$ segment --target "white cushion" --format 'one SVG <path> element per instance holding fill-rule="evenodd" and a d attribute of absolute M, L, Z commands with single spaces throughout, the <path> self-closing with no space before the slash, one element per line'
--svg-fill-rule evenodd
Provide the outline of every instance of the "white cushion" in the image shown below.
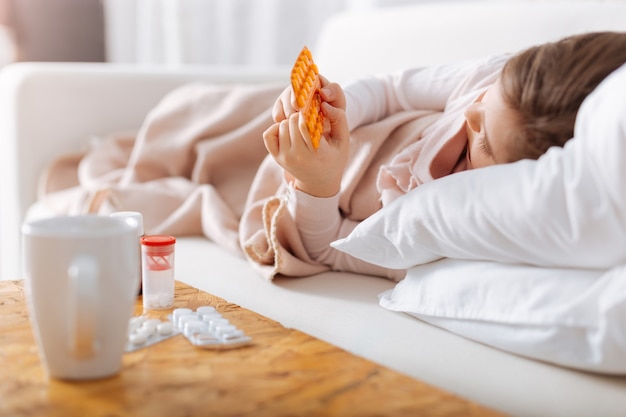
<path fill-rule="evenodd" d="M 375 264 L 391 268 L 407 268 L 445 257 L 474 260 L 487 260 L 553 267 L 610 268 L 626 261 L 626 194 L 624 184 L 626 172 L 626 64 L 614 72 L 584 101 L 577 118 L 575 137 L 563 148 L 553 148 L 537 161 L 528 160 L 457 173 L 423 185 L 396 200 L 358 225 L 349 236 L 332 244 L 335 248 Z"/>
<path fill-rule="evenodd" d="M 559 268 L 546 268 L 481 261 L 443 260 L 409 269 L 407 277 L 394 288 L 381 294 L 380 305 L 390 310 L 406 313 L 474 340 L 514 353 L 560 365 L 597 372 L 620 374 L 626 373 L 626 266 L 619 266 L 609 271 Z"/>

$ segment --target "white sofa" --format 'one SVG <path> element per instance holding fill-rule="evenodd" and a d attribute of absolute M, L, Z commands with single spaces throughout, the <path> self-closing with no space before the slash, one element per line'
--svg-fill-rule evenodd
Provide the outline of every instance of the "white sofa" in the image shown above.
<path fill-rule="evenodd" d="M 271 282 L 261 279 L 244 259 L 233 256 L 201 237 L 179 237 L 176 252 L 176 275 L 177 279 L 322 339 L 415 378 L 510 415 L 523 416 L 622 416 L 626 411 L 626 378 L 581 372 L 517 356 L 469 340 L 405 315 L 385 310 L 378 305 L 378 294 L 395 286 L 385 279 L 332 272 L 299 279 L 278 278 Z M 8 66 L 0 74 L 0 137 L 3 145 L 0 155 L 0 263 L 2 279 L 20 279 L 20 226 L 27 216 L 32 216 L 39 174 L 55 156 L 80 149 L 91 136 L 139 127 L 145 115 L 165 93 L 184 83 L 199 80 L 207 82 L 287 82 L 288 69 L 266 70 L 235 68 L 150 68 L 92 64 L 54 64 L 25 63 Z M 335 16 L 326 23 L 318 43 L 311 47 L 321 70 L 329 78 L 340 81 L 362 74 L 471 58 L 515 50 L 572 33 L 601 29 L 626 30 L 626 3 L 588 2 L 502 2 L 429 4 Z"/>

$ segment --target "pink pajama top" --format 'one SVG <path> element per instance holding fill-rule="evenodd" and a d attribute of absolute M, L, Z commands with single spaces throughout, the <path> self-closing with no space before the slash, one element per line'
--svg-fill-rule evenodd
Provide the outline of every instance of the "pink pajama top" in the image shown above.
<path fill-rule="evenodd" d="M 347 102 L 346 114 L 350 130 L 382 119 L 397 112 L 415 110 L 432 110 L 440 113 L 438 119 L 424 131 L 423 135 L 393 158 L 389 164 L 380 167 L 376 186 L 383 206 L 424 182 L 466 169 L 465 153 L 467 145 L 464 111 L 472 103 L 497 80 L 503 66 L 510 56 L 504 55 L 477 61 L 405 70 L 395 73 L 357 80 L 343 87 Z M 347 236 L 359 222 L 342 216 L 339 208 L 339 195 L 326 198 L 314 197 L 288 186 L 287 198 L 288 210 L 295 221 L 302 240 L 311 258 L 336 270 L 383 276 L 396 280 L 402 279 L 406 271 L 388 270 L 359 260 L 330 247 L 332 241 Z M 457 143 L 456 147 L 451 147 L 449 143 Z"/>

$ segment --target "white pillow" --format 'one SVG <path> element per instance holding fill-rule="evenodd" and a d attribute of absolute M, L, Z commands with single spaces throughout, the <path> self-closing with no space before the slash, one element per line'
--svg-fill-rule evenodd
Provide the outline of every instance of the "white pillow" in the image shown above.
<path fill-rule="evenodd" d="M 563 148 L 553 148 L 537 161 L 524 161 L 458 173 L 423 185 L 396 200 L 363 222 L 346 238 L 332 243 L 333 247 L 363 260 L 389 268 L 404 269 L 445 257 L 473 260 L 486 260 L 556 267 L 607 268 L 626 262 L 626 93 L 626 64 L 614 72 L 584 101 L 577 118 L 575 137 Z"/>
<path fill-rule="evenodd" d="M 626 265 L 616 267 L 609 271 L 559 268 L 546 268 L 479 261 L 445 259 L 409 269 L 405 279 L 380 296 L 380 305 L 390 310 L 403 312 L 471 339 L 514 353 L 560 365 L 597 372 L 619 374 L 626 374 Z"/>

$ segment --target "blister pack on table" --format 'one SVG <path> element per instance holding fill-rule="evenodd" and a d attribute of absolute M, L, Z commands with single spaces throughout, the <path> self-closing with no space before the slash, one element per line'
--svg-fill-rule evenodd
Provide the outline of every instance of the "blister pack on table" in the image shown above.
<path fill-rule="evenodd" d="M 225 349 L 238 347 L 246 345 L 250 343 L 252 339 L 220 314 L 214 307 L 208 306 L 197 307 L 196 311 L 186 308 L 179 308 L 174 310 L 171 319 L 176 329 L 181 332 L 188 341 L 193 345 L 200 348 L 215 349 Z"/>
<path fill-rule="evenodd" d="M 252 339 L 223 316 L 213 306 L 201 306 L 194 310 L 187 308 L 178 308 L 173 310 L 172 314 L 168 316 L 168 320 L 163 321 L 158 319 L 147 319 L 143 317 L 134 317 L 130 320 L 126 352 L 130 352 L 147 347 L 174 336 L 181 334 L 195 347 L 207 349 L 229 349 L 244 346 L 251 343 Z"/>
<path fill-rule="evenodd" d="M 163 321 L 159 319 L 149 319 L 143 316 L 137 316 L 131 318 L 129 322 L 127 341 L 125 351 L 130 352 L 150 346 L 174 336 L 179 333 L 170 320 Z"/>

